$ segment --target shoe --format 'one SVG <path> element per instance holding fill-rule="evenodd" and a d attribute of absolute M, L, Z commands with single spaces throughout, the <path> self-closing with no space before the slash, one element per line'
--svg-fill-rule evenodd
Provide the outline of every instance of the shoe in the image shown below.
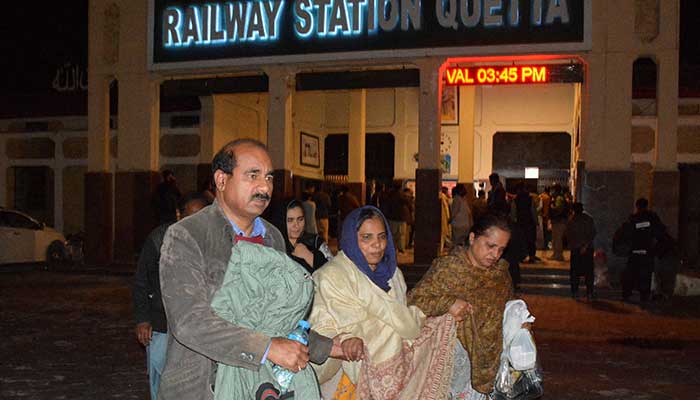
<path fill-rule="evenodd" d="M 542 262 L 542 259 L 536 256 L 534 258 L 534 262 Z"/>

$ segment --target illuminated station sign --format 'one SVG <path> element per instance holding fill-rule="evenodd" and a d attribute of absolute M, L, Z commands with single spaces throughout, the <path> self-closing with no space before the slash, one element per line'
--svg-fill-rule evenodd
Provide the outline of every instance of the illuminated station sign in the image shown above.
<path fill-rule="evenodd" d="M 453 67 L 447 68 L 445 72 L 445 81 L 447 85 L 454 86 L 489 85 L 516 84 L 574 83 L 583 81 L 583 67 L 579 64 L 571 64 L 567 65 L 557 64 L 550 64 L 546 65 L 509 65 L 487 66 Z"/>
<path fill-rule="evenodd" d="M 444 48 L 447 55 L 456 48 L 522 45 L 549 45 L 548 49 L 566 48 L 584 50 L 590 48 L 590 0 L 232 0 L 228 1 L 196 0 L 149 0 L 150 29 L 149 38 L 153 65 L 219 60 L 242 60 L 262 57 L 299 56 L 327 54 L 326 59 L 335 59 L 334 53 L 350 54 L 364 51 L 389 50 L 415 51 L 415 55 L 435 53 Z"/>

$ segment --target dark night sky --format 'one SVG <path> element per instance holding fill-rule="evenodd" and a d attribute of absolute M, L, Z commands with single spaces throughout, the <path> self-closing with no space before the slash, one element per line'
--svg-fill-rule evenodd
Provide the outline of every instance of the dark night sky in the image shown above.
<path fill-rule="evenodd" d="M 0 53 L 2 57 L 0 80 L 0 94 L 26 94 L 44 92 L 51 87 L 51 83 L 57 69 L 66 63 L 78 64 L 85 68 L 87 63 L 87 0 L 65 0 L 46 2 L 12 2 L 3 5 L 2 20 L 0 27 Z M 700 90 L 700 0 L 681 0 L 681 25 L 680 30 L 681 64 L 686 72 L 681 72 L 681 86 L 690 86 Z"/>

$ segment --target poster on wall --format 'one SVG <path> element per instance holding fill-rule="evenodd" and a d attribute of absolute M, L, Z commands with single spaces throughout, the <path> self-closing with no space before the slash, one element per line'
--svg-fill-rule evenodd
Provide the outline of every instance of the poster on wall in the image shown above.
<path fill-rule="evenodd" d="M 443 126 L 441 131 L 440 148 L 440 159 L 443 178 L 457 178 L 458 174 L 459 142 L 459 131 L 458 126 Z"/>
<path fill-rule="evenodd" d="M 319 137 L 314 135 L 309 134 L 301 131 L 300 144 L 300 164 L 306 166 L 320 168 L 320 154 Z"/>
<path fill-rule="evenodd" d="M 447 125 L 455 125 L 459 123 L 458 115 L 458 86 L 448 86 L 443 84 L 441 107 L 441 123 Z"/>

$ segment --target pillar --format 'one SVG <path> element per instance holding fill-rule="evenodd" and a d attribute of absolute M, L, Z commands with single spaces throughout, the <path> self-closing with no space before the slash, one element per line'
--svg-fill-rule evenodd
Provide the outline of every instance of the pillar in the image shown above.
<path fill-rule="evenodd" d="M 581 200 L 587 212 L 591 214 L 595 220 L 597 229 L 596 248 L 605 250 L 608 255 L 608 265 L 612 273 L 618 273 L 624 266 L 624 260 L 614 257 L 611 251 L 612 237 L 615 231 L 631 212 L 634 200 L 634 174 L 630 167 L 631 154 L 632 68 L 635 57 L 630 53 L 613 53 L 595 52 L 586 56 L 587 72 L 582 99 L 582 125 L 579 152 L 580 156 L 578 176 L 582 176 L 583 187 Z"/>
<path fill-rule="evenodd" d="M 265 215 L 269 218 L 271 211 L 279 208 L 284 198 L 293 195 L 293 187 L 292 174 L 294 149 L 293 142 L 295 131 L 293 123 L 293 96 L 295 89 L 295 71 L 289 68 L 276 66 L 263 68 L 268 77 L 269 86 L 267 139 L 267 145 L 272 162 L 275 169 L 274 180 L 274 188 L 271 203 Z"/>
<path fill-rule="evenodd" d="M 160 82 L 151 78 L 148 73 L 128 72 L 120 75 L 119 86 L 119 98 L 118 151 L 117 170 L 115 178 L 115 249 L 114 258 L 116 262 L 130 264 L 135 262 L 147 235 L 158 223 L 156 211 L 152 206 L 155 189 L 160 180 L 159 170 L 159 156 Z"/>
<path fill-rule="evenodd" d="M 112 262 L 113 258 L 114 221 L 113 216 L 113 175 L 110 169 L 110 134 L 109 85 L 113 78 L 110 76 L 93 74 L 93 57 L 91 53 L 90 62 L 90 78 L 88 82 L 88 170 L 85 176 L 85 197 L 84 201 L 85 209 L 84 218 L 85 234 L 85 263 L 89 265 L 104 265 Z"/>
<path fill-rule="evenodd" d="M 652 173 L 652 183 L 651 206 L 668 228 L 668 232 L 674 237 L 678 238 L 680 182 L 680 176 L 677 160 L 678 95 L 678 49 L 661 52 L 657 54 L 657 68 L 658 72 L 657 89 L 657 127 L 655 139 L 654 167 Z"/>
<path fill-rule="evenodd" d="M 52 167 L 54 172 L 53 176 L 54 182 L 54 191 L 53 196 L 54 200 L 53 204 L 54 208 L 53 214 L 54 218 L 53 224 L 54 228 L 60 232 L 65 232 L 64 227 L 64 205 L 63 201 L 64 197 L 64 178 L 63 174 L 66 163 L 63 152 L 63 143 L 65 139 L 63 134 L 60 133 L 54 136 L 55 148 L 55 153 Z"/>
<path fill-rule="evenodd" d="M 418 167 L 416 171 L 416 176 L 415 247 L 414 259 L 415 264 L 430 264 L 438 254 L 440 243 L 440 229 L 441 211 L 438 193 L 441 185 L 440 150 L 440 103 L 441 95 L 440 88 L 444 59 L 438 58 L 426 58 L 417 62 L 420 72 L 419 112 Z"/>
<path fill-rule="evenodd" d="M 364 203 L 366 197 L 365 176 L 366 124 L 366 89 L 354 90 L 350 92 L 350 107 L 348 129 L 348 186 L 353 194 L 357 197 L 361 204 Z"/>
<path fill-rule="evenodd" d="M 204 96 L 199 97 L 201 106 L 199 131 L 201 140 L 200 154 L 197 169 L 197 188 L 202 187 L 211 177 L 211 163 L 214 156 L 222 147 L 233 140 L 243 138 L 252 138 L 267 143 L 267 133 L 268 93 L 238 93 Z"/>
<path fill-rule="evenodd" d="M 471 201 L 476 197 L 473 184 L 474 176 L 474 148 L 475 114 L 476 88 L 473 86 L 468 87 L 464 86 L 459 88 L 460 92 L 459 97 L 459 145 L 458 182 L 464 184 L 468 191 L 468 197 Z"/>

